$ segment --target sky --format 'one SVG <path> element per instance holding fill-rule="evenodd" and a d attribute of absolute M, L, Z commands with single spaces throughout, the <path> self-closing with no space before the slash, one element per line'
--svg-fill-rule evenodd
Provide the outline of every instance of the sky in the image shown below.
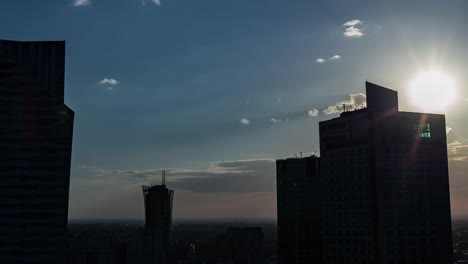
<path fill-rule="evenodd" d="M 231 1 L 209 0 L 23 0 L 0 2 L 0 39 L 21 40 L 66 40 L 66 70 L 65 103 L 75 111 L 75 120 L 70 191 L 69 219 L 143 218 L 143 198 L 141 186 L 145 184 L 160 184 L 160 169 L 167 169 L 167 186 L 175 189 L 174 218 L 276 218 L 275 159 L 319 153 L 318 122 L 338 116 L 343 102 L 350 107 L 365 106 L 365 80 L 399 91 L 400 111 L 423 111 L 411 101 L 409 89 L 411 81 L 422 71 L 438 69 L 454 80 L 457 90 L 456 97 L 442 113 L 446 114 L 450 175 L 452 213 L 453 217 L 468 216 L 468 129 L 466 122 L 468 115 L 468 53 L 466 48 L 468 27 L 468 1 L 313 1 L 245 0 Z"/>

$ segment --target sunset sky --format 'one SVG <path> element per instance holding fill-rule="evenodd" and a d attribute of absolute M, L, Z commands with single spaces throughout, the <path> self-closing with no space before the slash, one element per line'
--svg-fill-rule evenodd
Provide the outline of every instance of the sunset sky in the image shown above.
<path fill-rule="evenodd" d="M 23 0 L 0 2 L 0 39 L 23 40 L 66 40 L 66 104 L 75 111 L 75 120 L 70 195 L 69 218 L 143 218 L 143 199 L 141 184 L 160 183 L 160 169 L 168 170 L 167 185 L 175 190 L 174 218 L 276 218 L 275 168 L 274 159 L 290 157 L 301 152 L 307 156 L 319 150 L 317 123 L 337 116 L 343 103 L 353 108 L 365 105 L 365 80 L 399 91 L 400 111 L 432 111 L 446 114 L 449 149 L 452 213 L 455 217 L 468 216 L 468 41 L 468 1 L 313 1 L 245 0 L 233 1 L 211 0 Z M 454 97 L 442 108 L 433 108 L 448 92 L 443 86 L 423 106 L 415 103 L 415 95 L 410 92 L 411 82 L 423 72 L 433 70 L 441 72 L 454 83 Z"/>

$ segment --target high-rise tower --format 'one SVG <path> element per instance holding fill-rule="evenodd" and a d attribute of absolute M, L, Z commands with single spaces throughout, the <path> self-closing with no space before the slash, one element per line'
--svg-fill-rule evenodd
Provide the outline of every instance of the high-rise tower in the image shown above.
<path fill-rule="evenodd" d="M 278 250 L 279 260 L 281 264 L 287 264 L 291 263 L 300 264 L 313 263 L 318 264 L 322 264 L 322 245 L 321 222 L 321 188 L 319 158 L 315 156 L 310 157 L 281 159 L 276 161 L 277 189 L 278 241 Z"/>
<path fill-rule="evenodd" d="M 171 241 L 172 219 L 172 210 L 174 194 L 174 190 L 168 189 L 165 184 L 165 171 L 163 171 L 163 181 L 161 185 L 143 186 L 143 190 L 145 211 L 145 228 L 141 230 L 142 254 L 142 263 L 154 263 L 163 264 L 168 262 Z"/>
<path fill-rule="evenodd" d="M 452 263 L 452 245 L 445 116 L 438 114 L 403 112 L 398 111 L 398 95 L 395 91 L 367 82 L 366 86 L 367 100 L 367 108 L 341 113 L 340 117 L 320 122 L 320 142 L 322 181 L 322 223 L 324 240 L 323 249 L 325 263 L 412 264 L 443 264 Z"/>
<path fill-rule="evenodd" d="M 65 42 L 24 42 L 0 40 L 0 246 L 0 263 L 64 263 L 68 212 L 70 169 L 74 112 L 64 104 L 64 80 Z"/>

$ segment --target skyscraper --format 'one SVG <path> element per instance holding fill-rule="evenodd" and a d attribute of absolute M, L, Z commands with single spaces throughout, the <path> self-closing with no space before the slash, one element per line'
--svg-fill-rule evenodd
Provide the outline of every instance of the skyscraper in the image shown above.
<path fill-rule="evenodd" d="M 160 264 L 164 264 L 168 262 L 170 246 L 171 245 L 172 209 L 173 204 L 174 190 L 168 189 L 165 184 L 165 171 L 163 171 L 163 185 L 143 186 L 143 190 L 145 211 L 145 228 L 140 233 L 141 240 L 142 258 L 143 263 Z"/>
<path fill-rule="evenodd" d="M 298 264 L 303 263 L 314 263 L 318 264 L 322 263 L 322 246 L 321 223 L 321 190 L 319 166 L 319 158 L 315 156 L 301 158 L 290 158 L 276 161 L 277 177 L 277 198 L 278 230 L 278 248 L 279 260 L 281 264 L 294 263 Z"/>
<path fill-rule="evenodd" d="M 443 264 L 452 263 L 452 246 L 445 117 L 439 114 L 403 112 L 398 111 L 398 95 L 395 91 L 367 82 L 366 86 L 367 100 L 367 108 L 351 111 L 345 111 L 337 118 L 320 122 L 320 139 L 322 184 L 324 252 L 325 263 L 414 264 Z"/>
<path fill-rule="evenodd" d="M 64 263 L 68 212 L 69 185 L 74 112 L 64 104 L 64 76 L 65 42 L 24 42 L 0 40 L 0 196 L 0 263 Z"/>

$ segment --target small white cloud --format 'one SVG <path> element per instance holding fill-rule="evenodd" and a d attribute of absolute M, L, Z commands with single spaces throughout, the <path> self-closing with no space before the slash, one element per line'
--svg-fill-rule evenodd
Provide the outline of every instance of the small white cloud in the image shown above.
<path fill-rule="evenodd" d="M 317 57 L 316 62 L 321 64 L 326 62 L 326 60 L 322 58 L 318 58 Z"/>
<path fill-rule="evenodd" d="M 244 125 L 249 125 L 250 124 L 250 120 L 246 119 L 247 118 L 242 118 L 241 120 L 240 118 L 240 123 Z"/>
<path fill-rule="evenodd" d="M 345 37 L 354 38 L 358 38 L 364 35 L 364 34 L 361 29 L 357 28 L 356 28 L 353 26 L 346 28 L 344 33 L 343 33 Z"/>
<path fill-rule="evenodd" d="M 113 88 L 114 87 L 109 87 L 111 86 L 107 87 L 108 90 L 112 90 Z"/>
<path fill-rule="evenodd" d="M 343 33 L 344 36 L 348 38 L 358 38 L 363 36 L 364 34 L 362 29 L 356 26 L 364 24 L 363 23 L 361 20 L 355 19 L 354 20 L 350 20 L 344 23 L 343 26 L 346 27 L 344 32 Z"/>
<path fill-rule="evenodd" d="M 320 112 L 316 109 L 312 109 L 308 111 L 308 116 L 311 117 L 317 117 L 319 113 Z"/>
<path fill-rule="evenodd" d="M 328 115 L 333 114 L 340 113 L 344 111 L 344 110 L 348 110 L 350 111 L 355 110 L 359 108 L 366 107 L 366 95 L 361 93 L 357 93 L 359 94 L 352 94 L 350 95 L 350 99 L 343 101 L 337 103 L 326 108 L 323 112 Z"/>
<path fill-rule="evenodd" d="M 73 0 L 73 6 L 77 7 L 80 6 L 86 6 L 91 4 L 92 3 L 91 0 Z"/>
<path fill-rule="evenodd" d="M 335 55 L 329 58 L 330 61 L 334 61 L 342 59 L 341 58 L 341 56 L 337 54 L 338 55 Z"/>
<path fill-rule="evenodd" d="M 348 26 L 346 27 L 358 25 L 363 23 L 362 21 L 355 19 L 354 20 L 350 20 L 344 23 L 343 26 Z"/>
<path fill-rule="evenodd" d="M 146 6 L 146 3 L 149 2 L 154 4 L 158 6 L 162 5 L 161 4 L 161 1 L 159 0 L 143 0 L 142 3 L 143 6 Z"/>
<path fill-rule="evenodd" d="M 446 134 L 449 134 L 452 130 L 452 128 L 447 126 L 446 127 Z"/>
<path fill-rule="evenodd" d="M 103 80 L 99 81 L 99 84 L 103 84 L 114 85 L 120 84 L 118 83 L 120 82 L 112 78 L 104 78 Z"/>
<path fill-rule="evenodd" d="M 279 123 L 282 121 L 280 119 L 272 118 L 270 120 L 271 123 Z"/>

